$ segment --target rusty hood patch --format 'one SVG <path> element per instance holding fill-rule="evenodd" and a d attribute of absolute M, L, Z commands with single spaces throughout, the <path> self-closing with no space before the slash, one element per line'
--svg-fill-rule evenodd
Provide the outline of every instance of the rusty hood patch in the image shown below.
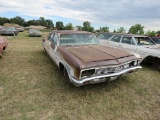
<path fill-rule="evenodd" d="M 121 53 L 120 51 L 116 50 L 113 49 L 115 48 L 108 48 L 107 46 L 97 45 L 87 45 L 89 46 L 84 46 L 68 47 L 64 49 L 68 50 L 71 53 L 77 57 L 85 63 L 94 62 L 102 61 L 111 60 L 117 60 L 118 58 L 127 56 L 131 55 L 131 54 L 123 52 Z M 119 53 L 116 53 L 117 52 Z M 119 54 L 120 53 L 122 54 Z"/>
<path fill-rule="evenodd" d="M 115 48 L 110 46 L 98 45 L 90 45 L 90 47 L 98 50 L 104 52 L 113 56 L 117 58 L 121 58 L 129 56 L 133 56 L 133 54 L 129 52 L 128 52 L 125 50 L 119 48 Z"/>

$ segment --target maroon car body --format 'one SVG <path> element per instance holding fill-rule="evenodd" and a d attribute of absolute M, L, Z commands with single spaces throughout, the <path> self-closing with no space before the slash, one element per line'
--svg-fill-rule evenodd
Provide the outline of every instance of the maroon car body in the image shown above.
<path fill-rule="evenodd" d="M 4 37 L 0 37 L 0 56 L 1 58 L 2 53 L 7 47 L 8 46 L 7 39 Z"/>

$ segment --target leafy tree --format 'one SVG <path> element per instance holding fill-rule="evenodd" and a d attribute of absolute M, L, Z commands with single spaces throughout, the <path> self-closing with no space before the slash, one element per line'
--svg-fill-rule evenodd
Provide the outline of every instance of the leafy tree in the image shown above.
<path fill-rule="evenodd" d="M 40 24 L 39 20 L 30 20 L 25 23 L 27 25 L 25 26 L 36 25 L 40 25 Z"/>
<path fill-rule="evenodd" d="M 10 23 L 10 19 L 4 17 L 0 17 L 0 25 L 4 26 L 2 25 L 5 23 Z"/>
<path fill-rule="evenodd" d="M 59 30 L 63 30 L 64 28 L 63 22 L 59 21 L 57 22 L 56 23 L 56 28 Z"/>
<path fill-rule="evenodd" d="M 117 33 L 126 33 L 126 29 L 122 28 L 124 27 L 119 27 L 121 28 L 117 29 Z"/>
<path fill-rule="evenodd" d="M 13 23 L 23 26 L 23 25 L 25 21 L 24 19 L 19 16 L 17 16 L 15 17 L 10 19 L 10 22 Z"/>
<path fill-rule="evenodd" d="M 47 26 L 47 23 L 44 17 L 40 17 L 39 20 L 40 25 L 45 26 Z"/>
<path fill-rule="evenodd" d="M 114 29 L 113 33 L 116 33 L 116 30 Z"/>
<path fill-rule="evenodd" d="M 39 25 L 44 26 L 48 28 L 53 28 L 54 26 L 53 22 L 52 21 L 52 20 L 47 19 L 46 21 L 44 17 L 41 17 L 37 20 L 33 20 L 35 19 L 27 21 L 26 21 L 22 18 L 18 16 L 15 17 L 10 19 L 4 17 L 0 17 L 0 25 L 3 25 L 5 23 L 13 23 L 23 26 L 27 27 L 25 26 L 36 25 L 36 26 Z"/>
<path fill-rule="evenodd" d="M 155 31 L 151 31 L 149 29 L 146 33 L 146 35 L 151 36 L 151 37 L 156 36 L 156 32 Z"/>
<path fill-rule="evenodd" d="M 32 19 L 34 20 L 30 20 L 26 22 L 24 22 L 24 26 L 28 26 L 33 25 L 37 26 L 38 25 L 44 26 L 48 28 L 53 28 L 54 26 L 53 22 L 52 21 L 52 20 L 47 19 L 46 21 L 44 17 L 41 17 L 37 20 Z"/>
<path fill-rule="evenodd" d="M 78 27 L 78 30 L 82 30 L 82 27 L 80 26 L 75 26 Z"/>
<path fill-rule="evenodd" d="M 54 26 L 53 22 L 52 21 L 52 20 L 47 19 L 46 22 L 47 23 L 46 27 L 49 28 L 53 28 Z"/>
<path fill-rule="evenodd" d="M 65 27 L 66 30 L 73 30 L 73 26 L 72 23 L 68 23 Z"/>
<path fill-rule="evenodd" d="M 129 33 L 136 34 L 144 34 L 144 29 L 143 31 L 144 28 L 145 27 L 140 24 L 135 24 L 137 25 L 131 26 L 130 30 L 129 28 Z"/>
<path fill-rule="evenodd" d="M 87 21 L 84 21 L 83 24 L 83 28 L 81 28 L 85 31 L 87 31 L 91 32 L 95 29 L 92 27 L 91 28 L 91 23 Z"/>
<path fill-rule="evenodd" d="M 155 33 L 160 34 L 160 30 Z"/>
<path fill-rule="evenodd" d="M 101 28 L 100 26 L 100 32 L 109 32 L 109 27 L 105 26 L 107 27 L 103 27 Z"/>

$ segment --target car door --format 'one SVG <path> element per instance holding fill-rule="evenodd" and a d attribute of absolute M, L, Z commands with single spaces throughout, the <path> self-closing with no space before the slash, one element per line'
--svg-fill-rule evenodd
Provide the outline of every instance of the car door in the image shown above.
<path fill-rule="evenodd" d="M 137 52 L 137 46 L 132 37 L 130 36 L 123 36 L 120 42 L 119 47 L 120 47 L 132 52 Z"/>
<path fill-rule="evenodd" d="M 49 55 L 50 55 L 49 51 L 51 42 L 52 42 L 54 34 L 50 34 L 47 40 L 45 40 L 44 44 L 43 42 L 45 49 Z"/>
<path fill-rule="evenodd" d="M 58 34 L 54 34 L 52 38 L 53 39 L 49 41 L 49 54 L 50 56 L 54 61 L 58 66 L 59 59 L 58 61 L 57 53 L 58 41 Z"/>
<path fill-rule="evenodd" d="M 134 37 L 135 42 L 136 40 L 137 46 L 136 52 L 141 55 L 142 58 L 144 58 L 148 56 L 153 55 L 155 53 L 154 49 L 152 49 L 153 46 L 157 46 L 156 45 L 152 40 L 149 39 L 151 38 L 145 37 Z"/>

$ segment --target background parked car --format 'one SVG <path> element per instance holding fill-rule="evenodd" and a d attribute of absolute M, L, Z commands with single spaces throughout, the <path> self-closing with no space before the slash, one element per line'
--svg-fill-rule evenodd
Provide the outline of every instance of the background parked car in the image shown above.
<path fill-rule="evenodd" d="M 97 39 L 98 37 L 102 45 L 103 44 L 113 46 L 126 49 L 126 50 L 140 54 L 142 58 L 142 63 L 152 64 L 153 65 L 158 69 L 160 69 L 160 47 L 153 42 L 148 36 L 137 35 L 131 34 L 122 34 L 106 33 L 101 33 L 97 35 Z M 112 36 L 109 39 L 105 36 Z"/>
<path fill-rule="evenodd" d="M 1 30 L 3 26 L 0 25 L 0 30 Z"/>
<path fill-rule="evenodd" d="M 24 28 L 25 27 L 21 26 L 16 28 L 19 32 L 23 32 L 24 30 Z"/>
<path fill-rule="evenodd" d="M 4 27 L 0 30 L 0 34 L 3 35 L 14 35 L 12 36 L 18 35 L 19 31 L 17 30 L 13 27 Z"/>
<path fill-rule="evenodd" d="M 68 31 L 62 30 L 64 31 L 58 31 L 51 33 L 50 34 L 48 38 L 42 42 L 43 47 L 59 68 L 59 69 L 63 71 L 64 75 L 68 81 L 72 83 L 76 86 L 81 86 L 87 84 L 91 84 L 103 82 L 107 81 L 111 81 L 116 79 L 120 76 L 124 74 L 133 72 L 138 69 L 142 67 L 139 65 L 141 58 L 125 50 L 120 49 L 108 46 L 100 45 L 99 42 L 93 34 L 89 32 L 81 31 L 74 31 L 66 30 Z"/>
<path fill-rule="evenodd" d="M 8 46 L 7 39 L 4 37 L 0 37 L 0 56 L 1 58 L 2 53 L 7 47 Z"/>
<path fill-rule="evenodd" d="M 33 29 L 29 29 L 29 36 L 34 37 L 41 37 L 42 35 L 43 34 L 39 31 L 41 30 Z"/>

